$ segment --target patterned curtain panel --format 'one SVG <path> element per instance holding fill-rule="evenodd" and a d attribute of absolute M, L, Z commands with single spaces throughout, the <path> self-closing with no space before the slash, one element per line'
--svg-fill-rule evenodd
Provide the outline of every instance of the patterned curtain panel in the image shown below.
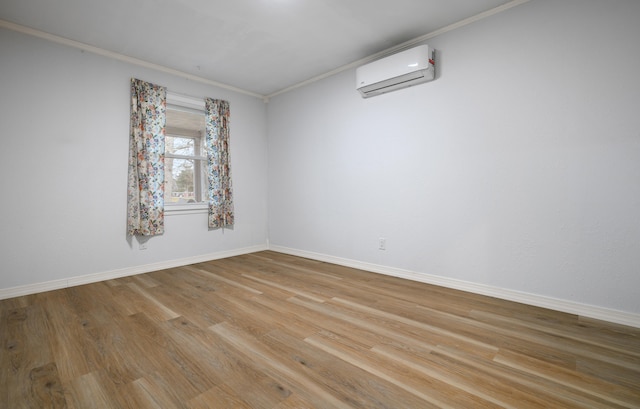
<path fill-rule="evenodd" d="M 165 143 L 166 105 L 166 88 L 131 78 L 131 100 L 130 139 L 128 177 L 128 192 L 127 231 L 128 235 L 154 236 L 164 233 L 164 165 Z"/>
<path fill-rule="evenodd" d="M 232 227 L 234 223 L 234 213 L 229 148 L 229 129 L 230 113 L 228 101 L 206 98 L 205 103 L 206 127 L 206 136 L 205 140 L 208 164 L 208 222 L 209 228 L 217 228 Z"/>

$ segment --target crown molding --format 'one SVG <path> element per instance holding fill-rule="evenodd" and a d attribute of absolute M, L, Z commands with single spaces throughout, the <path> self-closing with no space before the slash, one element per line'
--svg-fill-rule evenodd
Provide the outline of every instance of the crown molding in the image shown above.
<path fill-rule="evenodd" d="M 209 85 L 247 95 L 264 100 L 266 96 L 222 83 L 204 78 L 178 70 L 115 52 L 66 38 L 0 19 L 0 27 L 24 34 L 47 40 L 55 43 L 79 49 L 98 55 L 124 62 L 134 65 L 173 75 L 204 84 Z"/>
<path fill-rule="evenodd" d="M 499 6 L 454 23 L 448 25 L 437 30 L 415 38 L 353 62 L 312 78 L 267 95 L 265 98 L 267 100 L 273 97 L 313 83 L 342 72 L 359 66 L 405 49 L 424 42 L 429 39 L 445 33 L 489 17 L 525 3 L 531 0 L 514 0 Z"/>

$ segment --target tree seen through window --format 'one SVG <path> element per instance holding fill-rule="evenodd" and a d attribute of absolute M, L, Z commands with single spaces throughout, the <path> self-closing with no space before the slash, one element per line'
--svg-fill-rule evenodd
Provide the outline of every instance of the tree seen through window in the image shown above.
<path fill-rule="evenodd" d="M 167 116 L 165 150 L 165 201 L 167 205 L 178 204 L 199 203 L 204 201 L 203 193 L 206 180 L 206 160 L 203 146 L 205 129 L 204 120 L 204 113 L 200 113 L 167 107 Z"/>

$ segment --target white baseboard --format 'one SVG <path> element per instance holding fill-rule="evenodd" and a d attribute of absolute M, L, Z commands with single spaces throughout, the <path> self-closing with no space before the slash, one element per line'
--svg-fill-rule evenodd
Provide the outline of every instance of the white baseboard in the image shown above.
<path fill-rule="evenodd" d="M 219 259 L 268 250 L 335 264 L 367 271 L 416 281 L 493 297 L 605 321 L 640 328 L 640 314 L 632 313 L 527 293 L 433 275 L 332 256 L 324 254 L 278 246 L 267 244 L 191 257 L 137 266 L 63 279 L 3 289 L 0 289 L 0 300 L 107 280 Z"/>
<path fill-rule="evenodd" d="M 4 289 L 0 289 L 0 300 L 64 288 L 113 279 L 165 269 L 172 268 L 219 259 L 225 258 L 267 250 L 268 246 L 265 244 L 255 246 L 213 253 L 191 257 L 166 261 L 114 270 L 92 274 L 45 282 L 32 284 Z"/>
<path fill-rule="evenodd" d="M 278 246 L 270 245 L 268 250 L 330 263 L 372 272 L 411 280 L 498 298 L 576 315 L 634 327 L 640 328 L 640 314 L 637 314 L 548 297 L 465 281 L 390 267 L 301 250 Z"/>

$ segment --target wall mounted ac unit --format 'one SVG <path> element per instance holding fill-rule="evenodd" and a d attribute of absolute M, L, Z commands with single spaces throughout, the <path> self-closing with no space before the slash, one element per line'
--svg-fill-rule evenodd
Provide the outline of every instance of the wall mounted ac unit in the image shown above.
<path fill-rule="evenodd" d="M 356 69 L 356 87 L 360 94 L 365 98 L 430 81 L 435 78 L 435 52 L 429 49 L 429 45 L 421 45 L 366 64 Z"/>

